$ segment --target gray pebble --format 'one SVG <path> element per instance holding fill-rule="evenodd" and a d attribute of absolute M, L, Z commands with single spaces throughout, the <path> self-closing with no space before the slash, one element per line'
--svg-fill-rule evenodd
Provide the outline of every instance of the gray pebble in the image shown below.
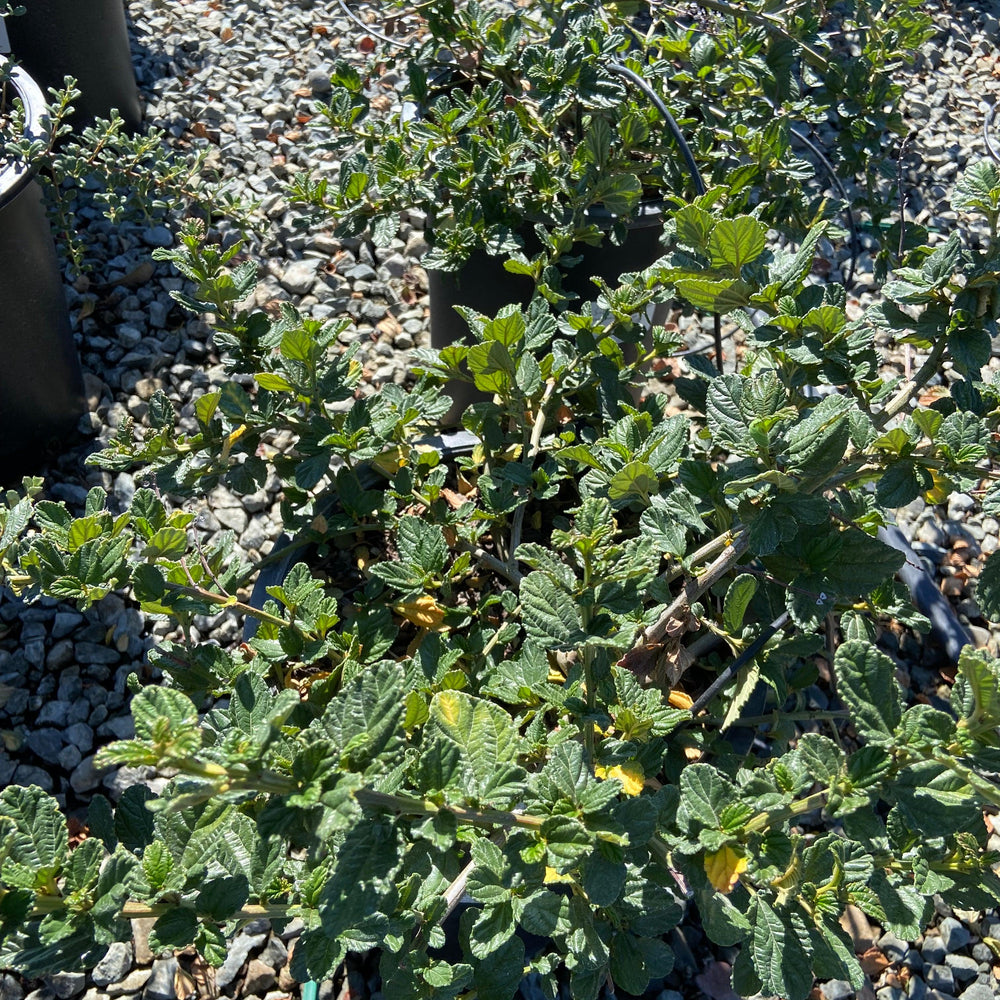
<path fill-rule="evenodd" d="M 943 962 L 947 950 L 941 938 L 934 936 L 928 936 L 921 947 L 921 953 L 924 960 L 928 965 L 935 965 Z"/>
<path fill-rule="evenodd" d="M 946 965 L 951 969 L 954 978 L 957 982 L 964 983 L 975 980 L 979 972 L 979 961 L 973 957 L 957 954 L 948 954 L 945 960 Z"/>
<path fill-rule="evenodd" d="M 993 989 L 988 985 L 979 983 L 975 983 L 965 988 L 961 994 L 962 1000 L 996 1000 L 996 995 Z"/>
<path fill-rule="evenodd" d="M 902 960 L 908 949 L 909 945 L 888 931 L 881 936 L 877 942 L 878 946 L 893 963 Z"/>
<path fill-rule="evenodd" d="M 24 990 L 12 974 L 5 973 L 0 976 L 0 1000 L 23 1000 L 24 996 Z"/>
<path fill-rule="evenodd" d="M 948 966 L 935 964 L 925 968 L 923 975 L 928 987 L 944 991 L 951 992 L 954 990 L 955 980 L 952 969 Z"/>
<path fill-rule="evenodd" d="M 846 1000 L 854 996 L 855 991 L 849 982 L 841 980 L 834 979 L 822 984 L 820 988 L 824 1000 Z"/>
<path fill-rule="evenodd" d="M 948 953 L 954 952 L 966 946 L 971 941 L 971 935 L 967 928 L 958 920 L 952 917 L 946 917 L 939 925 L 939 930 L 943 944 Z"/>
<path fill-rule="evenodd" d="M 146 230 L 141 237 L 146 246 L 167 248 L 173 245 L 173 235 L 167 227 L 163 226 L 156 226 Z"/>
<path fill-rule="evenodd" d="M 102 776 L 106 773 L 106 769 L 102 770 L 95 769 L 93 755 L 83 759 L 70 775 L 70 784 L 74 791 L 80 794 L 91 791 L 99 786 Z"/>
<path fill-rule="evenodd" d="M 221 990 L 226 989 L 236 978 L 239 974 L 250 953 L 265 942 L 267 935 L 265 931 L 255 934 L 240 933 L 233 941 L 225 962 L 216 972 L 216 985 Z"/>
<path fill-rule="evenodd" d="M 48 984 L 59 1000 L 67 1000 L 84 992 L 86 985 L 86 977 L 84 973 L 76 972 L 72 973 L 58 973 L 48 977 Z"/>
<path fill-rule="evenodd" d="M 153 962 L 150 976 L 146 984 L 144 992 L 144 1000 L 175 1000 L 176 996 L 175 978 L 178 966 L 176 957 L 158 959 Z"/>
<path fill-rule="evenodd" d="M 82 722 L 78 722 L 67 727 L 65 731 L 65 737 L 69 743 L 77 747 L 80 751 L 84 753 L 88 752 L 92 749 L 94 740 L 94 733 L 90 726 Z"/>
<path fill-rule="evenodd" d="M 12 780 L 14 784 L 25 786 L 35 785 L 50 793 L 53 789 L 53 780 L 48 771 L 34 766 L 21 764 L 14 773 Z"/>
<path fill-rule="evenodd" d="M 294 295 L 305 295 L 311 290 L 316 281 L 319 261 L 314 259 L 294 261 L 285 267 L 279 280 L 282 288 Z"/>
<path fill-rule="evenodd" d="M 63 747 L 63 737 L 59 730 L 54 728 L 45 727 L 32 730 L 27 736 L 26 744 L 29 749 L 47 763 L 53 764 L 58 762 L 59 755 Z"/>
<path fill-rule="evenodd" d="M 130 995 L 136 995 L 145 985 L 151 975 L 151 968 L 138 968 L 129 973 L 125 978 L 117 982 L 107 984 L 104 988 L 104 992 L 110 997 L 114 997 Z"/>
<path fill-rule="evenodd" d="M 904 990 L 898 987 L 892 986 L 887 986 L 878 990 L 876 995 L 878 1000 L 906 1000 L 906 994 Z"/>

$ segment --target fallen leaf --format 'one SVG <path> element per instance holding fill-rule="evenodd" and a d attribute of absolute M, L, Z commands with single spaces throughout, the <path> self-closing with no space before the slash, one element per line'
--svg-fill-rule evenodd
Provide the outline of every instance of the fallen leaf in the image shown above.
<path fill-rule="evenodd" d="M 856 954 L 860 955 L 873 946 L 879 935 L 875 933 L 874 927 L 861 909 L 850 903 L 845 909 L 839 920 L 841 927 L 851 936 Z"/>
<path fill-rule="evenodd" d="M 869 976 L 874 978 L 880 975 L 890 964 L 889 960 L 883 952 L 877 947 L 873 946 L 859 956 L 860 963 L 864 972 Z"/>
<path fill-rule="evenodd" d="M 190 127 L 190 131 L 198 138 L 206 138 L 208 134 L 206 126 L 202 122 L 198 121 L 191 124 Z"/>
<path fill-rule="evenodd" d="M 461 494 L 447 487 L 443 487 L 440 492 L 440 495 L 448 504 L 453 510 L 457 510 L 463 506 L 466 502 L 466 498 Z"/>
<path fill-rule="evenodd" d="M 227 42 L 231 40 L 234 36 L 234 31 L 229 27 L 224 27 L 220 33 L 220 38 L 222 42 Z"/>
<path fill-rule="evenodd" d="M 684 692 L 677 690 L 671 690 L 668 695 L 668 704 L 672 707 L 680 709 L 691 709 L 694 703 L 692 698 Z"/>
<path fill-rule="evenodd" d="M 358 46 L 359 50 L 364 53 L 370 53 L 374 51 L 376 47 L 374 39 L 368 35 L 359 40 Z"/>

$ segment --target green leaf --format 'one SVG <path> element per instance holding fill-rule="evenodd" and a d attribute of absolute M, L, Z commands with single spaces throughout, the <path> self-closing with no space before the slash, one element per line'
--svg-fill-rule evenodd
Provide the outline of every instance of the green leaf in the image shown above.
<path fill-rule="evenodd" d="M 516 375 L 516 365 L 507 349 L 500 341 L 493 341 L 474 345 L 467 354 L 467 364 L 473 375 L 476 387 L 482 391 L 502 394 L 508 391 Z"/>
<path fill-rule="evenodd" d="M 738 637 L 742 633 L 743 622 L 746 611 L 758 588 L 757 578 L 749 574 L 740 574 L 733 581 L 727 590 L 723 605 L 723 626 L 730 635 Z"/>
<path fill-rule="evenodd" d="M 982 610 L 984 616 L 992 623 L 1000 623 L 1000 552 L 994 552 L 988 556 L 981 570 L 978 580 L 976 592 L 976 600 Z"/>
<path fill-rule="evenodd" d="M 876 493 L 879 503 L 889 508 L 897 508 L 905 506 L 918 497 L 923 489 L 931 485 L 917 475 L 917 467 L 912 460 L 901 460 L 890 465 L 876 484 Z"/>
<path fill-rule="evenodd" d="M 409 564 L 426 574 L 438 574 L 444 568 L 448 552 L 447 545 L 441 528 L 418 517 L 406 515 L 399 519 L 397 535 L 397 542 L 400 558 L 405 564 Z"/>
<path fill-rule="evenodd" d="M 6 858 L 3 865 L 3 876 L 8 877 L 8 864 L 14 864 L 34 873 L 54 875 L 60 871 L 68 851 L 66 824 L 56 800 L 37 786 L 19 786 L 11 785 L 0 791 L 0 815 L 10 820 L 12 825 L 5 838 Z M 33 884 L 18 886 L 32 889 Z"/>
<path fill-rule="evenodd" d="M 104 795 L 96 794 L 91 800 L 87 813 L 87 822 L 90 832 L 90 836 L 100 839 L 109 853 L 115 850 L 117 839 L 115 832 L 115 818 L 109 801 Z"/>
<path fill-rule="evenodd" d="M 254 374 L 254 377 L 261 389 L 272 391 L 295 392 L 295 388 L 284 376 L 273 373 L 262 372 Z"/>
<path fill-rule="evenodd" d="M 901 718 L 900 696 L 895 677 L 895 665 L 891 659 L 878 651 L 874 646 L 862 641 L 850 641 L 842 644 L 837 651 L 835 661 L 838 693 L 851 712 L 852 719 L 867 740 L 881 741 L 890 738 Z"/>
<path fill-rule="evenodd" d="M 396 664 L 384 662 L 352 679 L 328 705 L 321 720 L 321 727 L 333 742 L 341 756 L 341 766 L 351 770 L 363 771 L 381 755 L 402 744 L 404 738 L 401 721 L 405 706 L 402 668 Z"/>
<path fill-rule="evenodd" d="M 658 479 L 653 468 L 647 462 L 633 461 L 628 463 L 612 476 L 608 490 L 608 495 L 611 500 L 619 500 L 631 497 L 637 497 L 647 504 L 650 502 L 650 496 L 658 491 L 659 485 Z"/>
<path fill-rule="evenodd" d="M 713 767 L 707 764 L 693 763 L 684 768 L 680 779 L 681 797 L 677 823 L 687 826 L 689 832 L 695 832 L 699 826 L 714 829 L 722 829 L 721 814 L 727 805 L 738 798 L 735 788 Z"/>
<path fill-rule="evenodd" d="M 813 986 L 813 978 L 810 959 L 794 929 L 787 926 L 761 895 L 753 896 L 749 913 L 752 931 L 750 943 L 754 967 L 759 977 L 765 994 L 782 996 L 790 1000 L 806 1000 Z"/>
<path fill-rule="evenodd" d="M 536 571 L 527 575 L 521 582 L 520 589 L 524 628 L 529 638 L 551 648 L 572 649 L 586 641 L 586 634 L 583 630 L 582 619 L 579 606 L 567 592 L 561 588 L 544 572 Z"/>
<path fill-rule="evenodd" d="M 507 927 L 507 940 L 492 951 L 487 959 L 474 964 L 473 979 L 477 1000 L 510 1000 L 517 990 L 524 975 L 525 957 L 525 946 L 523 941 L 513 933 L 513 925 Z"/>
<path fill-rule="evenodd" d="M 232 919 L 235 913 L 246 904 L 249 893 L 249 884 L 246 875 L 236 875 L 216 878 L 206 881 L 199 892 L 195 903 L 197 912 L 205 915 L 216 921 L 221 922 Z"/>
<path fill-rule="evenodd" d="M 710 213 L 694 205 L 686 205 L 674 215 L 677 240 L 699 251 L 704 251 L 707 247 L 710 236 L 715 225 L 715 221 Z"/>
<path fill-rule="evenodd" d="M 811 733 L 803 736 L 799 741 L 795 751 L 810 776 L 816 781 L 825 786 L 830 786 L 840 774 L 844 760 L 844 753 L 832 740 L 819 734 Z"/>
<path fill-rule="evenodd" d="M 177 906 L 158 917 L 149 935 L 149 945 L 154 954 L 164 950 L 181 950 L 194 943 L 198 926 L 196 912 L 190 908 Z"/>
<path fill-rule="evenodd" d="M 136 737 L 141 740 L 156 741 L 165 726 L 172 735 L 181 730 L 197 729 L 198 723 L 197 709 L 188 697 L 175 689 L 153 686 L 142 689 L 132 702 L 131 709 L 135 724 Z"/>
<path fill-rule="evenodd" d="M 830 474 L 841 462 L 850 439 L 849 411 L 853 408 L 849 396 L 831 395 L 822 400 L 807 416 L 795 424 L 788 432 L 788 469 L 808 478 L 821 478 Z"/>
<path fill-rule="evenodd" d="M 430 705 L 430 718 L 442 735 L 459 749 L 472 774 L 482 787 L 488 785 L 500 764 L 514 760 L 518 746 L 518 735 L 510 716 L 500 706 L 458 690 L 446 690 L 435 694 Z"/>
<path fill-rule="evenodd" d="M 611 941 L 609 971 L 614 983 L 628 994 L 640 995 L 646 990 L 650 977 L 646 970 L 644 956 L 635 937 L 629 931 L 615 934 Z"/>
<path fill-rule="evenodd" d="M 728 265 L 738 274 L 743 265 L 757 259 L 764 251 L 766 244 L 766 229 L 757 220 L 747 216 L 740 216 L 733 219 L 724 219 L 717 224 L 712 232 L 708 247 L 713 267 L 722 268 Z"/>
<path fill-rule="evenodd" d="M 674 283 L 677 290 L 691 305 L 697 309 L 725 314 L 746 306 L 750 302 L 751 286 L 740 279 L 718 280 L 703 278 L 680 278 Z"/>
<path fill-rule="evenodd" d="M 146 785 L 135 785 L 127 789 L 122 795 L 115 812 L 114 825 L 115 835 L 125 848 L 135 853 L 141 853 L 154 839 L 154 816 L 146 807 L 146 802 L 157 799 L 155 795 Z"/>

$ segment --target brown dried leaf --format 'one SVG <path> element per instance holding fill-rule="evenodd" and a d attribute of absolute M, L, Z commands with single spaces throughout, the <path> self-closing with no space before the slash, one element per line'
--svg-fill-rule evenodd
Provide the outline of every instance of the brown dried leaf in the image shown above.
<path fill-rule="evenodd" d="M 849 904 L 840 918 L 840 924 L 847 933 L 851 936 L 856 954 L 861 955 L 873 946 L 879 935 L 863 911 L 853 904 Z"/>
<path fill-rule="evenodd" d="M 222 29 L 220 33 L 220 38 L 222 42 L 228 42 L 234 37 L 235 33 L 231 28 L 227 26 Z"/>
<path fill-rule="evenodd" d="M 867 975 L 874 978 L 880 975 L 890 964 L 889 960 L 883 952 L 876 946 L 872 946 L 859 956 L 859 960 L 863 970 Z"/>

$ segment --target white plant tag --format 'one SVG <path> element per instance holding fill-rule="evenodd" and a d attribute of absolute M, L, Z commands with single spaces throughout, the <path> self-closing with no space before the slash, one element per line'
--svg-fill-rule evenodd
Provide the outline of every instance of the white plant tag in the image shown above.
<path fill-rule="evenodd" d="M 11 48 L 5 25 L 5 19 L 0 18 L 0 54 L 8 54 L 11 52 Z"/>

